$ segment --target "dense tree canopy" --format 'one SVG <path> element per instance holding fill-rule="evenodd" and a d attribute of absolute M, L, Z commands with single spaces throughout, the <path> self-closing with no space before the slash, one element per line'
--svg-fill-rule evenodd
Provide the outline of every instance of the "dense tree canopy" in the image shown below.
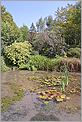
<path fill-rule="evenodd" d="M 2 49 L 6 47 L 4 46 L 8 46 L 14 43 L 15 42 L 25 42 L 25 41 L 29 42 L 32 46 L 34 50 L 34 51 L 38 51 L 39 54 L 44 55 L 49 57 L 53 57 L 57 54 L 61 55 L 61 51 L 62 49 L 66 51 L 70 48 L 76 47 L 80 47 L 81 45 L 81 9 L 81 4 L 82 3 L 78 2 L 74 5 L 70 5 L 68 4 L 64 9 L 63 7 L 57 10 L 55 18 L 54 17 L 50 15 L 44 18 L 41 17 L 36 23 L 36 27 L 32 22 L 30 29 L 25 25 L 19 28 L 18 27 L 14 21 L 12 15 L 8 12 L 4 6 L 1 6 L 1 10 L 2 24 L 1 39 Z"/>
<path fill-rule="evenodd" d="M 69 47 L 76 47 L 78 44 L 80 47 L 81 41 L 81 3 L 79 2 L 74 5 L 69 5 L 68 3 L 68 6 L 64 8 L 62 6 L 62 8 L 57 10 L 56 15 L 55 28 L 56 26 L 57 30 L 59 30 L 62 35 L 64 36 L 65 40 L 65 42 L 69 45 L 71 46 Z M 55 30 L 55 29 L 54 27 L 54 32 Z"/>
<path fill-rule="evenodd" d="M 21 36 L 23 41 L 27 41 L 28 39 L 29 30 L 27 26 L 26 25 L 22 25 L 24 26 L 20 27 Z"/>
<path fill-rule="evenodd" d="M 44 32 L 45 28 L 45 23 L 44 19 L 41 18 L 43 17 L 41 17 L 36 24 L 37 30 L 37 32 Z"/>
<path fill-rule="evenodd" d="M 36 29 L 33 23 L 32 23 L 30 28 L 30 32 L 36 32 Z"/>
<path fill-rule="evenodd" d="M 49 16 L 45 19 L 46 23 L 46 24 L 48 31 L 52 30 L 53 24 L 54 20 L 53 22 L 53 17 L 51 16 Z"/>
<path fill-rule="evenodd" d="M 5 45 L 6 46 L 10 45 L 17 40 L 18 42 L 21 38 L 19 37 L 21 37 L 20 30 L 19 29 L 13 20 L 13 17 L 9 14 L 11 13 L 7 12 L 4 6 L 1 6 L 1 14 L 2 22 L 2 26 L 1 30 L 2 28 L 1 33 L 1 41 L 2 47 L 3 49 Z"/>
<path fill-rule="evenodd" d="M 41 54 L 49 57 L 53 57 L 57 54 L 60 54 L 61 53 L 61 49 L 65 46 L 65 42 L 63 38 L 60 36 L 62 35 L 56 36 L 56 33 L 54 32 L 45 32 L 43 33 L 38 33 L 35 38 L 32 44 L 35 50 L 39 52 L 39 54 Z"/>

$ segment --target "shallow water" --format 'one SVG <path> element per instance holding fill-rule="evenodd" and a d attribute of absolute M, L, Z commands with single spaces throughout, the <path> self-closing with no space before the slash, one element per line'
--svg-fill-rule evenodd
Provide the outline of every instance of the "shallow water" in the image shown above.
<path fill-rule="evenodd" d="M 24 83 L 27 89 L 23 98 L 19 101 L 18 101 L 9 107 L 7 111 L 1 113 L 1 117 L 2 121 L 27 121 L 31 120 L 36 121 L 44 121 L 42 120 L 49 121 L 54 121 L 58 120 L 63 121 L 80 121 L 81 117 L 80 110 L 76 111 L 78 112 L 72 113 L 68 113 L 65 111 L 64 111 L 57 109 L 57 103 L 56 103 L 53 101 L 49 101 L 47 105 L 42 101 L 38 99 L 38 96 L 35 91 L 35 94 L 34 92 L 30 92 L 29 87 L 33 87 L 34 86 L 35 88 L 36 84 L 34 81 L 34 83 L 29 81 L 27 81 L 28 77 L 34 75 L 32 76 L 36 75 L 35 76 L 37 75 L 43 77 L 41 76 L 47 75 L 51 75 L 49 71 L 49 73 L 47 72 L 36 72 L 20 71 L 12 71 L 10 72 L 2 73 L 2 85 L 6 85 L 7 82 L 17 82 L 21 84 L 23 84 Z M 3 88 L 2 91 L 3 89 L 2 93 L 3 97 L 5 92 L 6 93 Z M 77 73 L 76 72 L 77 76 L 79 77 L 81 76 Z M 55 74 L 57 73 L 53 73 L 51 74 Z M 58 72 L 57 74 L 59 74 Z"/>

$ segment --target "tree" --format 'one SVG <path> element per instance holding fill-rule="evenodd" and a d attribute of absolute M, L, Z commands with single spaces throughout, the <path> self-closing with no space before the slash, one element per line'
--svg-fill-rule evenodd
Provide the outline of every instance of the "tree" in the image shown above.
<path fill-rule="evenodd" d="M 20 40 L 21 42 L 20 38 L 21 40 L 20 35 L 20 30 L 19 29 L 13 20 L 13 18 L 9 12 L 7 12 L 5 7 L 3 6 L 1 6 L 1 16 L 2 20 L 1 31 L 1 45 L 2 49 L 6 46 L 10 45 L 17 40 L 18 42 Z"/>
<path fill-rule="evenodd" d="M 69 5 L 68 3 L 68 6 L 64 8 L 58 9 L 56 13 L 56 20 L 54 26 L 55 24 L 55 28 L 53 25 L 54 28 L 60 31 L 61 35 L 63 35 L 64 39 L 65 37 L 65 42 L 68 43 L 66 44 L 71 46 L 69 47 L 77 47 L 78 44 L 80 47 L 81 41 L 81 4 L 82 3 L 78 2 L 74 5 Z"/>
<path fill-rule="evenodd" d="M 26 25 L 22 25 L 24 26 L 20 27 L 21 34 L 23 39 L 23 41 L 27 41 L 28 39 L 28 35 L 29 31 L 27 26 Z"/>
<path fill-rule="evenodd" d="M 33 23 L 32 23 L 30 28 L 30 32 L 36 32 L 36 29 Z"/>
<path fill-rule="evenodd" d="M 53 17 L 52 16 L 48 16 L 46 19 L 46 23 L 48 30 L 48 31 L 52 30 L 53 22 Z"/>
<path fill-rule="evenodd" d="M 35 38 L 35 39 L 32 44 L 33 44 L 34 49 L 40 53 L 38 54 L 44 55 L 48 57 L 52 57 L 51 58 L 55 56 L 57 54 L 59 54 L 60 55 L 62 47 L 63 49 L 65 45 L 65 42 L 63 38 L 62 39 L 61 35 L 58 35 L 54 32 L 45 32 L 43 33 L 37 33 L 36 37 Z"/>
<path fill-rule="evenodd" d="M 43 17 L 41 17 L 36 24 L 37 30 L 37 32 L 44 32 L 45 28 L 45 21 L 41 18 Z"/>

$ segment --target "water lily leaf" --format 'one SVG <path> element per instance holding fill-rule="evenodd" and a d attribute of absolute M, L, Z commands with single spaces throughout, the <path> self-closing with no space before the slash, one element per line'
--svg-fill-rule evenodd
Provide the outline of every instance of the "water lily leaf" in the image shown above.
<path fill-rule="evenodd" d="M 56 95 L 56 94 L 54 94 L 49 97 L 52 99 L 57 96 Z"/>
<path fill-rule="evenodd" d="M 40 99 L 44 99 L 44 100 L 48 98 L 47 96 L 39 96 Z"/>
<path fill-rule="evenodd" d="M 46 79 L 44 80 L 48 82 L 50 80 Z"/>
<path fill-rule="evenodd" d="M 58 102 L 62 102 L 64 100 L 62 98 L 58 97 L 56 97 L 56 101 Z"/>
<path fill-rule="evenodd" d="M 69 92 L 71 93 L 75 93 L 76 91 L 76 89 L 73 89 Z"/>
<path fill-rule="evenodd" d="M 56 82 L 52 82 L 52 86 L 53 84 L 54 86 L 58 84 Z"/>
<path fill-rule="evenodd" d="M 62 94 L 60 97 L 63 99 L 65 99 L 66 95 Z"/>
<path fill-rule="evenodd" d="M 52 100 L 52 98 L 50 97 L 48 97 L 48 100 Z"/>

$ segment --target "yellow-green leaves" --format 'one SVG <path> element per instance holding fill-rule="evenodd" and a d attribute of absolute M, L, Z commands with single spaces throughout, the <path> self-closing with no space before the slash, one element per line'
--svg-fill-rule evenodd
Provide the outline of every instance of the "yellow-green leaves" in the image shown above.
<path fill-rule="evenodd" d="M 22 42 L 16 43 L 16 42 L 11 45 L 6 47 L 4 51 L 4 55 L 6 60 L 8 64 L 10 64 L 18 66 L 27 62 L 28 62 L 28 57 L 30 56 L 31 52 L 31 44 L 30 44 L 27 42 Z"/>

